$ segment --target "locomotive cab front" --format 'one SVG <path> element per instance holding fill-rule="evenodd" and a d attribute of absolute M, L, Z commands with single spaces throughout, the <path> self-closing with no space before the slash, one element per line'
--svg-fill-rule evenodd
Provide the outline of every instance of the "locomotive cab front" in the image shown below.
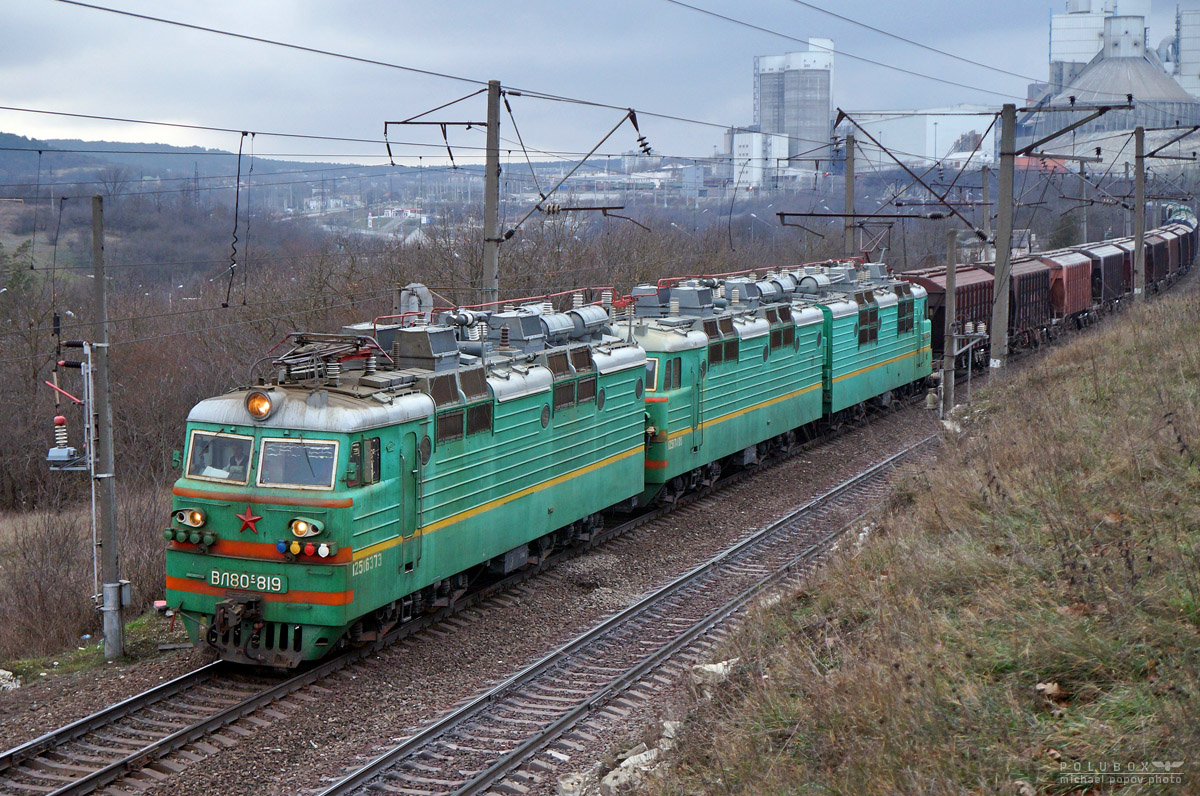
<path fill-rule="evenodd" d="M 312 407 L 311 392 L 276 387 L 235 392 L 199 403 L 189 418 L 183 476 L 176 482 L 170 527 L 163 532 L 167 542 L 167 602 L 184 620 L 193 642 L 214 647 L 223 659 L 282 667 L 321 657 L 341 642 L 363 609 L 353 590 L 355 547 L 401 537 L 402 514 L 399 500 L 379 500 L 379 493 L 399 494 L 383 481 L 380 431 L 331 431 L 327 428 L 353 428 L 335 396 L 325 396 L 326 406 Z M 394 465 L 387 474 L 394 482 L 401 470 Z"/>

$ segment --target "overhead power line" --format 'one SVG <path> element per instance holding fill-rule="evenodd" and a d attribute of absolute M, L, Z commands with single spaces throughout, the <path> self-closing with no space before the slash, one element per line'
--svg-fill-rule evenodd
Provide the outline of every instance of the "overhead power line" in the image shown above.
<path fill-rule="evenodd" d="M 72 0 L 54 0 L 60 3 L 147 21 L 303 52 L 331 57 L 358 63 L 398 70 L 482 86 L 486 86 L 489 81 L 373 59 L 214 28 Z M 512 96 L 524 95 L 532 98 L 628 112 L 630 107 L 505 85 L 505 90 Z M 642 109 L 634 109 L 639 116 L 721 129 L 738 128 L 739 126 Z M 227 128 L 218 128 L 168 123 L 157 123 L 163 125 L 241 134 L 242 130 Z M 770 136 L 808 141 L 812 143 L 823 143 L 812 139 L 800 139 L 780 133 L 764 133 Z M 361 139 L 330 139 L 371 143 L 384 143 Z M 105 120 L 105 117 L 90 116 L 79 114 L 81 118 Z M 323 136 L 285 136 L 319 139 Z M 255 131 L 262 135 L 278 135 L 263 131 Z M 134 121 L 113 118 L 109 121 Z"/>
<path fill-rule="evenodd" d="M 1032 77 L 960 56 L 949 52 L 871 25 L 823 8 L 803 0 L 790 0 L 795 4 L 893 39 L 954 60 L 1006 75 L 1034 82 L 1041 82 L 1036 78 Z"/>
<path fill-rule="evenodd" d="M 225 36 L 258 43 L 284 47 L 294 50 L 333 57 L 369 65 L 386 67 L 434 77 L 479 85 L 486 87 L 487 82 L 432 70 L 361 57 L 318 48 L 295 44 L 203 26 L 97 5 L 71 0 L 56 0 L 61 3 L 148 21 L 171 25 L 176 27 Z"/>
<path fill-rule="evenodd" d="M 316 140 L 383 145 L 383 139 L 355 138 L 310 134 L 305 134 L 257 130 L 252 131 L 235 128 L 212 126 L 175 122 L 168 122 L 79 113 L 27 108 L 12 106 L 0 106 L 0 111 L 8 111 L 47 115 L 131 124 L 137 124 L 212 132 L 221 132 L 239 135 L 252 132 L 258 135 L 309 140 Z M 416 146 L 433 146 L 428 144 L 412 144 Z M 69 0 L 55 0 L 59 2 L 69 2 Z"/>
<path fill-rule="evenodd" d="M 936 54 L 998 73 L 1036 83 L 1044 82 L 1038 78 L 1014 72 L 959 56 L 949 52 L 824 9 L 802 0 L 790 0 L 794 3 Z M 843 51 L 818 45 L 819 49 L 849 58 L 914 76 L 950 85 L 1003 97 L 1026 100 L 1027 96 L 1000 92 L 951 80 L 889 64 Z M 809 44 L 808 40 L 794 37 L 784 33 L 688 4 L 679 0 L 664 0 L 666 2 L 745 27 L 800 43 Z M 1114 98 L 1126 98 L 1126 92 L 1103 92 L 1097 91 L 1093 93 Z M 1066 85 L 1059 93 L 1069 92 L 1074 86 Z"/>
<path fill-rule="evenodd" d="M 966 84 L 886 63 L 840 50 L 817 45 L 818 49 L 848 58 L 924 79 L 944 84 L 1003 97 L 1024 100 L 1026 97 Z M 665 2 L 737 25 L 799 43 L 809 44 L 808 40 L 792 36 L 784 33 L 686 3 L 681 0 L 663 0 Z"/>

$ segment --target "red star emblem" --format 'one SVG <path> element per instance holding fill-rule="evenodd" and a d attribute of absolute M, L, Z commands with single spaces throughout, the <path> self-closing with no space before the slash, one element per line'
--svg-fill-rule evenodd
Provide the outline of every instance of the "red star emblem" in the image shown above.
<path fill-rule="evenodd" d="M 242 524 L 239 532 L 243 531 L 249 528 L 253 533 L 257 534 L 256 522 L 263 517 L 254 514 L 250 505 L 248 505 L 244 514 L 234 514 L 237 518 L 242 520 Z"/>

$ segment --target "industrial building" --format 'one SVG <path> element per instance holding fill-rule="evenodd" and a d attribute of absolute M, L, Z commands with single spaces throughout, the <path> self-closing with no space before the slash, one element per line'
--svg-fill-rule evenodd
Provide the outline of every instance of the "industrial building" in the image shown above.
<path fill-rule="evenodd" d="M 1052 13 L 1050 27 L 1050 60 L 1048 94 L 1057 94 L 1074 84 L 1076 78 L 1101 51 L 1106 19 L 1114 16 L 1139 17 L 1144 21 L 1150 17 L 1151 0 L 1067 0 L 1065 13 Z"/>
<path fill-rule="evenodd" d="M 1176 127 L 1200 124 L 1200 100 L 1183 89 L 1167 71 L 1157 53 L 1147 49 L 1145 17 L 1110 15 L 1103 17 L 1099 50 L 1062 90 L 1044 99 L 1043 104 L 1054 107 L 1070 106 L 1123 105 L 1132 96 L 1133 108 L 1112 110 L 1077 130 L 1076 136 L 1132 129 L 1138 125 L 1149 128 Z M 1059 114 L 1035 113 L 1022 120 L 1022 126 L 1027 136 L 1038 137 L 1060 125 Z M 1167 54 L 1173 54 L 1172 46 L 1166 46 Z"/>
<path fill-rule="evenodd" d="M 759 56 L 754 59 L 754 122 L 761 133 L 788 135 L 787 157 L 821 159 L 828 156 L 829 127 L 832 116 L 833 67 L 833 41 L 829 39 L 809 38 L 807 50 L 772 56 Z"/>
<path fill-rule="evenodd" d="M 1200 98 L 1200 10 L 1183 10 L 1176 6 L 1175 30 L 1160 40 L 1157 47 L 1152 46 L 1151 32 L 1147 26 L 1152 7 L 1151 0 L 1067 0 L 1064 12 L 1051 14 L 1050 31 L 1049 76 L 1047 83 L 1030 85 L 1030 100 L 1044 100 L 1059 94 L 1073 94 L 1080 86 L 1078 78 L 1101 53 L 1107 39 L 1113 36 L 1105 31 L 1113 18 L 1122 17 L 1122 34 L 1137 42 L 1147 63 L 1170 78 L 1192 96 Z"/>
<path fill-rule="evenodd" d="M 794 187 L 811 179 L 823 160 L 827 168 L 830 157 L 830 131 L 833 108 L 832 104 L 834 56 L 832 39 L 811 38 L 806 41 L 806 49 L 778 55 L 755 57 L 753 70 L 754 122 L 752 126 L 732 128 L 725 135 L 725 153 L 731 160 L 728 177 L 742 186 L 750 188 L 767 188 Z"/>
<path fill-rule="evenodd" d="M 841 173 L 842 142 L 848 133 L 856 133 L 858 169 L 888 170 L 897 167 L 889 152 L 910 167 L 973 168 L 996 161 L 999 126 L 988 127 L 1000 108 L 981 104 L 854 113 L 865 134 L 846 121 L 832 131 L 833 41 L 813 37 L 801 51 L 754 58 L 754 125 L 728 129 L 723 152 L 728 164 L 718 174 L 730 184 L 749 189 L 784 190 L 811 187 L 830 173 Z M 1147 25 L 1152 8 L 1151 0 L 1060 0 L 1062 11 L 1050 14 L 1048 80 L 1029 87 L 1028 103 L 1032 108 L 1079 106 L 1079 114 L 1043 113 L 1031 109 L 1018 118 L 1018 148 L 1077 119 L 1088 109 L 1098 105 L 1123 106 L 1131 95 L 1133 108 L 1116 108 L 1073 132 L 1069 145 L 1062 141 L 1048 149 L 1067 155 L 1095 155 L 1097 148 L 1105 162 L 1120 158 L 1120 149 L 1110 152 L 1106 136 L 1140 126 L 1151 129 L 1200 125 L 1200 10 L 1176 9 L 1174 30 L 1153 47 Z M 1147 140 L 1169 140 L 1170 133 L 1149 133 Z M 1036 163 L 1031 168 L 1060 168 L 1062 164 Z"/>

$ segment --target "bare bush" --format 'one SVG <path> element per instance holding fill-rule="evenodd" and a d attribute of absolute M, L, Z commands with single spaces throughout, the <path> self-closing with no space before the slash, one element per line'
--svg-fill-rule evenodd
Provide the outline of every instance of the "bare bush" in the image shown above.
<path fill-rule="evenodd" d="M 89 527 L 85 517 L 63 512 L 40 512 L 22 517 L 12 522 L 11 541 L 6 556 L 0 560 L 0 622 L 5 630 L 0 636 L 0 659 L 28 657 L 44 654 L 76 644 L 80 635 L 93 631 L 99 622 L 92 600 L 93 576 Z"/>

